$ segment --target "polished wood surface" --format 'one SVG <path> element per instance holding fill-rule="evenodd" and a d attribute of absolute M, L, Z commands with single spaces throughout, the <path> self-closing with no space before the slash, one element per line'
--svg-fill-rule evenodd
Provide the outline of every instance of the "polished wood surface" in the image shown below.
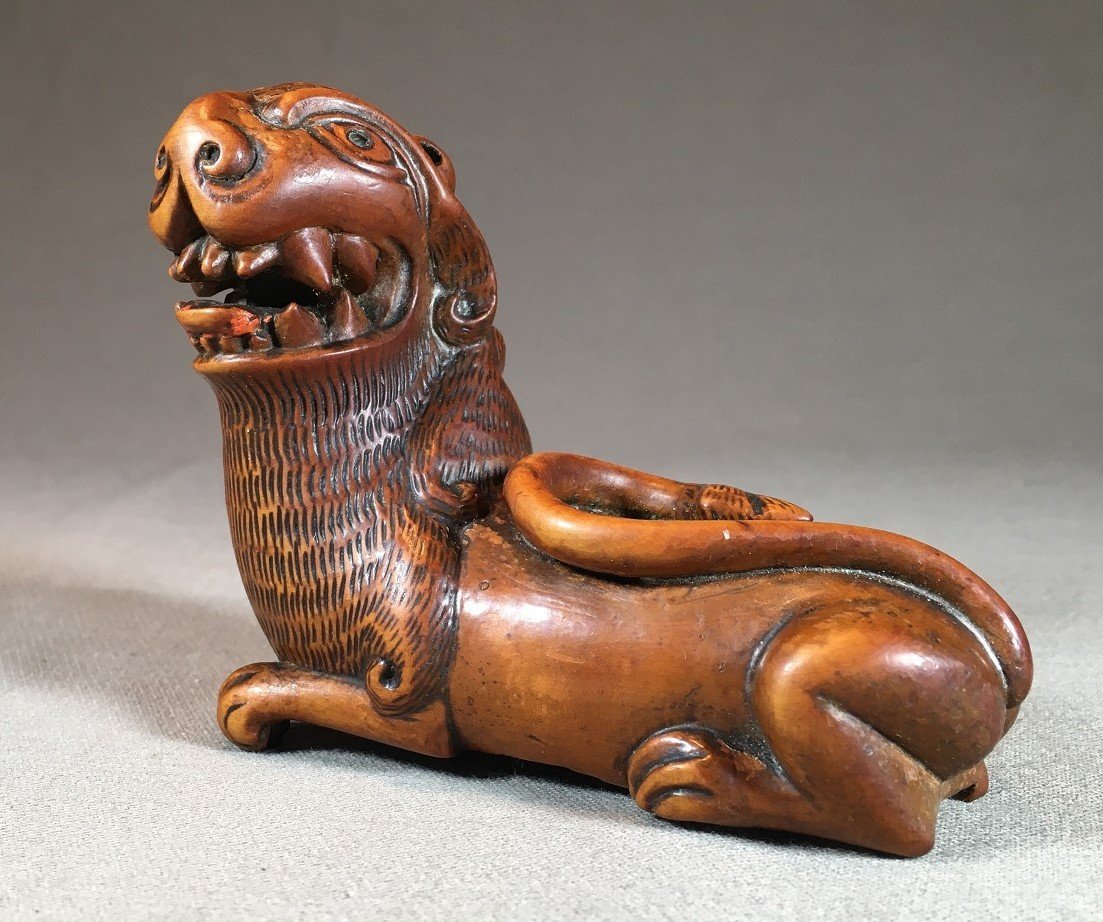
<path fill-rule="evenodd" d="M 358 99 L 325 87 L 289 84 L 241 93 L 213 92 L 186 106 L 157 152 L 150 228 L 175 255 L 169 273 L 196 291 L 175 310 L 218 401 L 223 431 L 227 505 L 235 554 L 250 601 L 279 661 L 242 667 L 226 679 L 218 698 L 219 725 L 238 746 L 262 750 L 289 720 L 308 721 L 438 757 L 468 748 L 557 764 L 627 787 L 641 807 L 667 819 L 795 831 L 903 855 L 931 849 L 938 803 L 948 795 L 972 799 L 987 790 L 984 759 L 1010 726 L 1031 684 L 1030 648 L 1013 612 L 981 578 L 937 550 L 893 533 L 813 521 L 800 506 L 727 486 L 685 483 L 565 453 L 533 454 L 523 417 L 501 375 L 506 351 L 493 322 L 497 305 L 496 275 L 483 238 L 456 196 L 456 169 L 441 148 Z"/>

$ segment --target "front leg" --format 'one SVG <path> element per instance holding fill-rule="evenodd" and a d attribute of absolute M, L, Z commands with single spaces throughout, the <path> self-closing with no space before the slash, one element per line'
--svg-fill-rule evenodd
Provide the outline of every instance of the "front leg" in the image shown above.
<path fill-rule="evenodd" d="M 423 754 L 442 758 L 454 756 L 459 751 L 452 739 L 447 709 L 439 699 L 415 714 L 398 718 L 383 716 L 375 709 L 363 681 L 348 677 L 326 674 L 279 662 L 254 664 L 238 669 L 225 680 L 218 695 L 217 712 L 219 726 L 230 740 L 244 749 L 259 751 L 268 746 L 275 732 L 292 720 L 314 724 Z"/>

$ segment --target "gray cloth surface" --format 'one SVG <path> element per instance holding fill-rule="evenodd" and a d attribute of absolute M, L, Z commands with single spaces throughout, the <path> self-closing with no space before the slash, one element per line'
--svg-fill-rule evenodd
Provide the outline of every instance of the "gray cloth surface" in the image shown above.
<path fill-rule="evenodd" d="M 1103 842 L 1099 609 L 1103 594 L 1103 324 L 1100 316 L 1102 8 L 1098 3 L 640 4 L 5 4 L 0 12 L 2 288 L 0 311 L 0 918 L 540 918 L 1053 919 L 1100 918 Z M 509 345 L 508 375 L 540 447 L 573 450 L 687 479 L 730 482 L 801 502 L 819 517 L 899 530 L 945 549 L 990 580 L 1020 614 L 1035 648 L 1036 683 L 1018 724 L 990 759 L 992 793 L 974 804 L 946 803 L 932 854 L 908 862 L 784 836 L 678 828 L 642 814 L 625 795 L 560 772 L 472 754 L 443 765 L 309 728 L 295 728 L 277 753 L 237 753 L 213 723 L 214 691 L 232 668 L 270 655 L 236 576 L 223 512 L 216 407 L 170 314 L 180 290 L 163 276 L 168 261 L 143 226 L 159 135 L 189 98 L 213 87 L 241 88 L 290 79 L 327 81 L 373 101 L 453 155 L 463 199 L 486 234 L 501 278 L 500 324 Z"/>

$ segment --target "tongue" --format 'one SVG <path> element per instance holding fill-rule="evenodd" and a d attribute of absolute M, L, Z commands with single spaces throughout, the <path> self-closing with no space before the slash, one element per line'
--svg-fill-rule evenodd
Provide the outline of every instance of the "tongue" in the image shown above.
<path fill-rule="evenodd" d="M 260 325 L 260 319 L 250 311 L 240 306 L 225 305 L 210 301 L 177 302 L 176 309 L 176 319 L 187 332 L 194 335 L 213 334 L 224 336 L 238 336 L 250 334 L 256 331 Z"/>

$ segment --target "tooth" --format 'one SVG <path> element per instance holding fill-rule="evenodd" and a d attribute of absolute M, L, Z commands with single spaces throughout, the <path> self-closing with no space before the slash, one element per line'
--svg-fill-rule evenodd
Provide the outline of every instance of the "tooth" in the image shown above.
<path fill-rule="evenodd" d="M 280 247 L 286 272 L 290 277 L 307 285 L 320 292 L 328 292 L 333 286 L 333 267 L 330 235 L 326 229 L 319 227 L 309 227 L 295 231 L 283 239 Z"/>
<path fill-rule="evenodd" d="M 273 344 L 272 339 L 267 330 L 262 328 L 257 330 L 249 339 L 247 343 L 248 348 L 252 351 L 265 351 L 271 348 Z"/>
<path fill-rule="evenodd" d="M 229 251 L 214 239 L 210 239 L 204 251 L 200 266 L 203 276 L 211 280 L 216 280 L 223 277 L 229 261 Z"/>
<path fill-rule="evenodd" d="M 251 278 L 278 263 L 280 256 L 280 251 L 278 245 L 274 243 L 267 243 L 234 253 L 233 259 L 234 270 L 239 277 L 243 279 Z"/>
<path fill-rule="evenodd" d="M 225 354 L 233 354 L 240 353 L 243 349 L 241 337 L 233 336 L 222 336 L 219 341 L 220 351 Z"/>
<path fill-rule="evenodd" d="M 204 334 L 199 337 L 201 346 L 204 353 L 209 355 L 218 353 L 218 336 L 214 334 Z"/>
<path fill-rule="evenodd" d="M 370 324 L 362 310 L 347 290 L 342 289 L 333 308 L 332 321 L 330 327 L 330 338 L 333 343 L 355 338 L 362 335 L 370 329 Z"/>
<path fill-rule="evenodd" d="M 335 236 L 335 253 L 338 264 L 342 270 L 349 288 L 355 294 L 359 294 L 371 287 L 375 279 L 378 251 L 369 241 L 362 237 L 338 232 Z"/>
<path fill-rule="evenodd" d="M 210 297 L 214 295 L 228 287 L 226 283 L 210 281 L 192 281 L 191 286 L 194 291 L 199 297 L 204 298 Z"/>
<path fill-rule="evenodd" d="M 323 343 L 325 330 L 320 320 L 308 310 L 292 302 L 275 319 L 275 333 L 280 347 L 302 347 L 316 345 Z"/>
<path fill-rule="evenodd" d="M 185 246 L 169 269 L 170 276 L 177 281 L 186 282 L 199 277 L 199 267 L 206 238 L 201 237 Z"/>

